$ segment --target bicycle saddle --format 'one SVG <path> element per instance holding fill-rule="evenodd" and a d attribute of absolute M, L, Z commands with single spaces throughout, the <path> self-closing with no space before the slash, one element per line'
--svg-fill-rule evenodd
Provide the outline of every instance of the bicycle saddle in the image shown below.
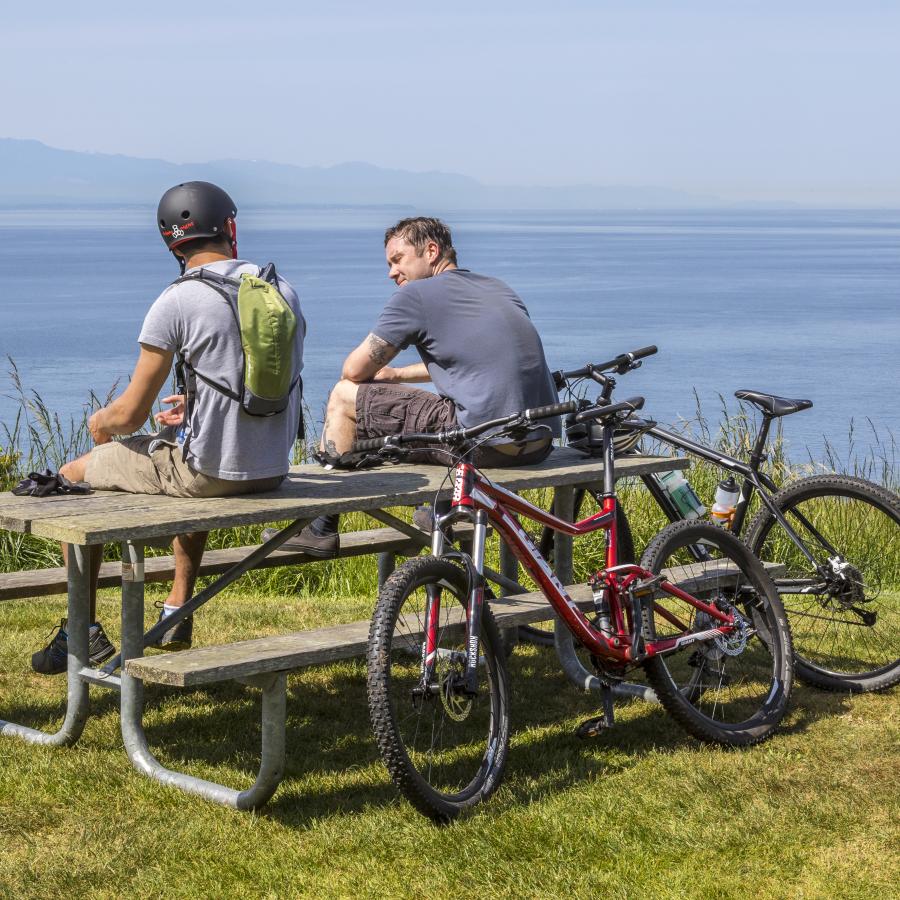
<path fill-rule="evenodd" d="M 781 417 L 813 407 L 813 401 L 802 399 L 790 399 L 753 391 L 741 390 L 734 393 L 738 400 L 745 400 L 753 405 L 763 412 L 773 417 Z"/>

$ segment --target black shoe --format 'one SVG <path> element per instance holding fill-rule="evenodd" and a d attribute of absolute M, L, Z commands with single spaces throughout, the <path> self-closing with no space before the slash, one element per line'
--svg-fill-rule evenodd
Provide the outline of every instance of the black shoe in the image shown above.
<path fill-rule="evenodd" d="M 281 545 L 280 549 L 303 552 L 308 555 L 320 558 L 332 558 L 338 556 L 340 545 L 338 533 L 319 535 L 313 533 L 307 525 L 296 535 L 290 538 Z M 269 541 L 279 533 L 280 529 L 264 529 L 262 536 L 263 543 Z"/>
<path fill-rule="evenodd" d="M 192 645 L 192 636 L 193 618 L 191 614 L 184 619 L 178 622 L 165 632 L 159 640 L 150 646 L 160 650 L 175 651 L 190 649 Z M 165 618 L 164 603 L 158 601 L 155 605 L 160 609 L 159 622 Z"/>
<path fill-rule="evenodd" d="M 67 671 L 68 648 L 66 626 L 68 620 L 62 619 L 53 638 L 45 648 L 33 654 L 31 664 L 34 671 L 40 674 L 50 675 L 61 674 Z M 115 649 L 109 640 L 100 624 L 96 623 L 89 628 L 89 661 L 92 666 L 98 666 L 115 654 Z"/>

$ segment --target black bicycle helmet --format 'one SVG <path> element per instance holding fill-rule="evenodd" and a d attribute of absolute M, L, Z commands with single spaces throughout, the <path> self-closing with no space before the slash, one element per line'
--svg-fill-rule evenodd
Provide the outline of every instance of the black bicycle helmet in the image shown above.
<path fill-rule="evenodd" d="M 602 452 L 602 423 L 595 421 L 575 422 L 575 415 L 568 415 L 565 422 L 566 445 L 592 456 L 600 456 Z M 656 426 L 657 422 L 632 416 L 617 423 L 614 428 L 613 443 L 615 455 L 626 453 L 635 448 L 644 433 Z"/>
<path fill-rule="evenodd" d="M 237 208 L 230 196 L 223 190 L 212 183 L 201 181 L 193 181 L 177 185 L 166 191 L 159 202 L 157 220 L 161 235 L 169 250 L 173 250 L 181 244 L 200 238 L 215 238 L 222 234 L 225 221 L 236 216 Z"/>

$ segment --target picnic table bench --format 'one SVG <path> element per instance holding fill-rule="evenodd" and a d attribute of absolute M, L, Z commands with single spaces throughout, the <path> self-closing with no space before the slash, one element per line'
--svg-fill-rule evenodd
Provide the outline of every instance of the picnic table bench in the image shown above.
<path fill-rule="evenodd" d="M 0 529 L 33 534 L 71 545 L 64 584 L 61 571 L 0 575 L 0 600 L 48 593 L 64 586 L 68 596 L 68 661 L 66 713 L 61 729 L 52 734 L 0 719 L 0 734 L 39 744 L 61 746 L 76 743 L 88 717 L 88 695 L 91 684 L 120 691 L 121 730 L 127 754 L 137 770 L 162 782 L 235 808 L 257 808 L 271 796 L 283 776 L 286 673 L 299 667 L 364 653 L 368 622 L 335 626 L 315 631 L 144 658 L 144 647 L 155 637 L 153 628 L 144 635 L 144 582 L 172 577 L 171 558 L 144 558 L 144 543 L 173 534 L 293 520 L 276 538 L 259 547 L 235 548 L 205 554 L 201 573 L 221 575 L 184 607 L 193 610 L 252 568 L 310 561 L 305 555 L 279 549 L 281 544 L 319 514 L 363 511 L 388 527 L 342 535 L 342 556 L 378 552 L 380 580 L 390 572 L 395 554 L 414 555 L 431 539 L 387 510 L 450 496 L 451 487 L 443 467 L 400 465 L 353 472 L 325 470 L 315 465 L 296 466 L 276 492 L 227 498 L 187 499 L 105 492 L 79 497 L 24 498 L 7 495 L 0 498 Z M 241 792 L 163 767 L 153 756 L 143 730 L 143 681 L 186 686 L 230 678 L 262 688 L 262 763 L 254 786 Z M 89 545 L 120 542 L 123 561 L 104 565 L 101 584 L 122 584 L 121 674 L 90 668 L 88 663 Z M 571 519 L 574 487 L 602 483 L 602 462 L 563 447 L 537 466 L 484 470 L 487 476 L 510 490 L 553 487 L 557 513 Z M 517 583 L 515 558 L 501 546 L 501 572 L 485 571 L 507 596 L 491 602 L 501 626 L 508 628 L 553 617 L 544 596 L 527 592 Z M 688 467 L 686 459 L 626 456 L 616 461 L 617 479 Z M 572 583 L 571 539 L 561 535 L 556 548 L 556 572 L 564 584 Z M 569 588 L 576 601 L 588 602 L 584 587 Z"/>

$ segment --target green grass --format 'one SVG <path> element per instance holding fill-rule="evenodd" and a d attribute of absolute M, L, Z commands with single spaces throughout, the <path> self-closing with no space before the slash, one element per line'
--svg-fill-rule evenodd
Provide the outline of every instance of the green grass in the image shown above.
<path fill-rule="evenodd" d="M 579 721 L 598 712 L 596 697 L 580 694 L 565 680 L 552 653 L 520 645 L 511 658 L 513 740 L 504 784 L 488 804 L 448 828 L 432 827 L 397 796 L 377 755 L 367 721 L 364 662 L 357 660 L 303 671 L 289 678 L 287 777 L 271 803 L 258 815 L 238 814 L 151 782 L 130 769 L 117 727 L 117 695 L 92 688 L 94 716 L 77 748 L 52 750 L 0 738 L 0 898 L 111 897 L 417 897 L 469 890 L 479 896 L 540 897 L 880 898 L 894 897 L 900 776 L 896 692 L 854 697 L 816 692 L 798 685 L 784 730 L 764 746 L 740 753 L 707 748 L 686 737 L 659 707 L 637 702 L 619 704 L 617 728 L 594 742 L 582 743 L 572 734 Z M 364 558 L 252 573 L 204 608 L 195 621 L 198 646 L 370 617 L 374 601 L 375 559 Z M 256 771 L 259 737 L 258 692 L 232 684 L 192 692 L 148 686 L 146 723 L 150 744 L 163 763 L 237 787 L 249 786 Z M 65 681 L 35 676 L 27 661 L 65 610 L 64 598 L 3 602 L 0 638 L 0 715 L 37 727 L 56 729 L 64 706 Z M 32 467 L 57 465 L 86 448 L 82 421 L 63 425 L 19 385 L 24 412 L 0 442 L 0 490 Z M 829 468 L 855 472 L 897 488 L 893 439 L 863 459 L 789 463 L 775 434 L 769 468 L 778 481 Z M 0 571 L 60 564 L 59 549 L 46 541 L 0 532 Z M 663 523 L 662 515 L 639 485 L 622 484 L 622 497 L 640 550 Z M 729 419 L 716 431 L 700 416 L 684 427 L 729 451 L 746 452 L 752 427 L 746 416 Z M 576 542 L 576 576 L 584 579 L 601 559 L 602 535 Z M 260 529 L 247 527 L 212 533 L 211 548 L 253 543 Z M 701 464 L 690 479 L 708 505 L 720 473 Z M 102 591 L 99 616 L 117 642 L 118 596 Z M 164 585 L 148 587 L 148 625 L 153 619 L 151 601 L 165 596 Z M 344 518 L 345 529 L 373 526 L 358 513 Z M 531 498 L 548 505 L 550 492 L 533 492 Z M 497 566 L 497 547 L 493 541 L 488 562 Z"/>
<path fill-rule="evenodd" d="M 397 796 L 376 753 L 367 722 L 364 664 L 359 660 L 306 670 L 289 680 L 287 773 L 273 801 L 259 815 L 238 814 L 151 782 L 129 768 L 118 731 L 115 694 L 93 689 L 94 713 L 77 748 L 35 749 L 13 740 L 0 740 L 0 897 L 238 896 L 415 897 L 465 889 L 500 897 L 889 897 L 894 887 L 900 779 L 896 694 L 845 697 L 798 688 L 786 726 L 771 742 L 746 752 L 709 749 L 686 737 L 659 707 L 637 702 L 619 704 L 617 729 L 592 743 L 577 740 L 572 729 L 597 709 L 596 699 L 579 693 L 565 681 L 551 653 L 520 646 L 511 659 L 513 744 L 504 785 L 489 803 L 449 828 L 432 827 Z M 163 763 L 240 788 L 251 783 L 258 755 L 258 692 L 232 684 L 192 691 L 148 687 L 146 724 L 151 745 Z M 205 608 L 196 623 L 198 643 L 211 643 L 369 616 L 371 595 L 307 597 L 232 589 Z M 63 599 L 4 602 L 0 654 L 2 714 L 37 727 L 54 728 L 63 709 L 64 681 L 31 674 L 26 655 L 43 641 L 49 622 L 61 615 Z M 117 597 L 111 590 L 101 597 L 101 617 L 116 639 Z"/>

